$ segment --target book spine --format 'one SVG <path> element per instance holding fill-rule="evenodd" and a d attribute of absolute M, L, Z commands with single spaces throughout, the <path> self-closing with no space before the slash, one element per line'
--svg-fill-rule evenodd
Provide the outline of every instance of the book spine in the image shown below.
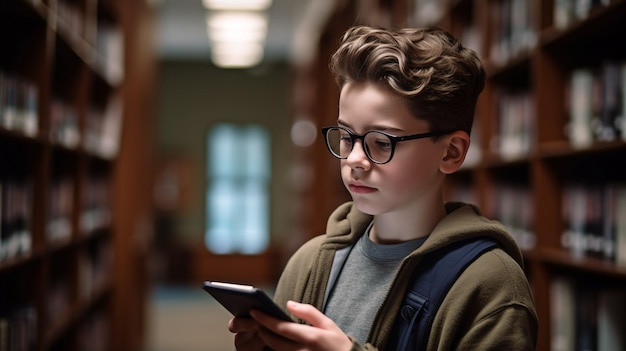
<path fill-rule="evenodd" d="M 579 285 L 575 295 L 575 321 L 576 327 L 575 336 L 575 346 L 574 350 L 587 351 L 593 351 L 597 350 L 598 336 L 597 313 L 598 313 L 597 298 L 597 292 L 592 289 Z"/>
<path fill-rule="evenodd" d="M 563 247 L 569 251 L 573 257 L 595 257 L 621 265 L 626 263 L 626 220 L 622 214 L 626 213 L 626 191 L 622 183 L 609 183 L 593 185 L 574 183 L 564 186 L 562 205 L 564 228 L 561 241 Z"/>
<path fill-rule="evenodd" d="M 619 290 L 604 290 L 599 292 L 597 306 L 598 311 L 597 318 L 598 341 L 597 348 L 598 351 L 618 351 L 623 350 L 626 345 L 626 335 L 623 331 L 623 328 L 626 324 L 626 292 Z"/>
<path fill-rule="evenodd" d="M 593 136 L 591 127 L 591 123 L 593 114 L 593 74 L 591 70 L 587 69 L 577 69 L 572 72 L 571 78 L 569 100 L 571 104 L 570 111 L 570 119 L 568 127 L 568 135 L 571 143 L 574 147 L 583 148 L 590 146 L 593 142 Z"/>
<path fill-rule="evenodd" d="M 622 135 L 622 140 L 626 141 L 626 61 L 623 61 L 620 65 L 620 87 L 622 94 L 620 98 L 621 108 L 621 112 L 617 122 L 617 127 L 620 131 L 621 137 Z"/>
<path fill-rule="evenodd" d="M 615 260 L 617 265 L 622 266 L 626 266 L 626 184 L 621 183 L 616 185 L 615 206 L 615 219 L 616 223 L 615 236 Z"/>
<path fill-rule="evenodd" d="M 619 131 L 617 127 L 617 121 L 621 112 L 620 109 L 621 102 L 620 89 L 621 82 L 620 69 L 617 63 L 611 61 L 605 63 L 601 69 L 601 101 L 599 121 L 596 131 L 596 139 L 600 141 L 611 141 L 617 138 Z"/>
<path fill-rule="evenodd" d="M 550 293 L 551 335 L 551 351 L 569 351 L 574 350 L 576 329 L 575 318 L 576 305 L 575 302 L 575 295 L 576 289 L 573 283 L 570 279 L 563 277 L 554 277 L 550 284 Z"/>

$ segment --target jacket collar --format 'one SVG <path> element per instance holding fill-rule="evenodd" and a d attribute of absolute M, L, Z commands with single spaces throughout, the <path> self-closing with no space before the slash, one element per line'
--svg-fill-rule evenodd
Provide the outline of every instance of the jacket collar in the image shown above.
<path fill-rule="evenodd" d="M 460 202 L 452 202 L 444 204 L 448 215 L 441 220 L 421 247 L 410 256 L 420 256 L 456 242 L 476 237 L 490 237 L 498 241 L 501 247 L 523 268 L 523 256 L 513 237 L 509 234 L 507 230 L 501 223 L 484 217 L 478 208 L 472 205 Z M 322 244 L 324 249 L 336 250 L 354 243 L 362 235 L 374 217 L 360 212 L 352 202 L 347 202 L 338 207 L 329 218 L 327 225 L 326 241 Z"/>

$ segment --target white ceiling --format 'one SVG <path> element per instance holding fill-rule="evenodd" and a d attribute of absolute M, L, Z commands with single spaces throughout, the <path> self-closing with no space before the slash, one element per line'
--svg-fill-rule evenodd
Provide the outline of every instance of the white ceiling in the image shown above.
<path fill-rule="evenodd" d="M 265 54 L 266 60 L 280 60 L 299 61 L 304 60 L 311 55 L 318 31 L 328 12 L 334 6 L 335 0 L 273 0 L 272 5 L 268 11 L 269 23 Z M 206 11 L 202 5 L 202 0 L 153 0 L 157 13 L 156 19 L 157 33 L 157 48 L 159 57 L 163 59 L 190 60 L 210 60 L 210 51 L 205 22 Z"/>

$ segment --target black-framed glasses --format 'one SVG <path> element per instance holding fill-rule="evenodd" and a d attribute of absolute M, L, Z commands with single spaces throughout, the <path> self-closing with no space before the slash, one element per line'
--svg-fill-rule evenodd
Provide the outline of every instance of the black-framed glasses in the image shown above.
<path fill-rule="evenodd" d="M 364 151 L 369 160 L 377 164 L 383 164 L 387 163 L 392 159 L 397 142 L 440 136 L 451 133 L 448 131 L 438 131 L 402 136 L 395 136 L 381 131 L 371 130 L 362 135 L 356 134 L 346 128 L 338 126 L 321 128 L 326 142 L 326 146 L 332 155 L 340 159 L 346 159 L 352 151 L 356 140 L 361 140 Z"/>

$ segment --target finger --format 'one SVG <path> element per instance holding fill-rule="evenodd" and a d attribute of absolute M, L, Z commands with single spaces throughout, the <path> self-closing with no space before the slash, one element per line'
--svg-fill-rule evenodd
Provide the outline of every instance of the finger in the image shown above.
<path fill-rule="evenodd" d="M 334 322 L 320 311 L 313 306 L 309 304 L 304 304 L 293 301 L 287 301 L 287 309 L 296 317 L 306 321 L 311 325 L 317 327 L 324 329 L 339 329 Z"/>
<path fill-rule="evenodd" d="M 251 314 L 259 323 L 260 327 L 259 332 L 260 337 L 267 345 L 276 350 L 286 351 L 291 350 L 350 350 L 352 342 L 334 322 L 314 307 L 309 305 L 292 302 L 287 304 L 287 308 L 298 317 L 311 322 L 311 325 L 283 321 L 257 311 L 252 311 Z"/>
<path fill-rule="evenodd" d="M 264 341 L 260 338 L 258 332 L 244 332 L 235 334 L 234 343 L 236 350 L 247 351 L 261 351 L 265 350 L 266 345 Z"/>
<path fill-rule="evenodd" d="M 258 331 L 262 339 L 268 343 L 268 345 L 281 350 L 286 349 L 284 345 L 280 347 L 276 347 L 280 341 L 297 340 L 301 340 L 303 334 L 306 334 L 306 330 L 311 328 L 310 326 L 282 320 L 256 310 L 252 310 L 250 313 L 254 319 L 258 322 L 259 326 Z"/>
<path fill-rule="evenodd" d="M 288 335 L 292 335 L 294 333 L 288 331 L 290 325 L 297 326 L 305 326 L 292 322 L 288 322 L 272 317 L 272 316 L 257 310 L 251 310 L 250 314 L 255 322 L 257 330 L 256 329 L 254 337 L 258 340 L 243 340 L 243 336 L 240 345 L 236 339 L 236 346 L 239 345 L 238 350 L 257 350 L 258 345 L 266 346 L 270 349 L 283 351 L 290 350 L 298 350 L 298 345 L 292 340 L 288 339 Z"/>
<path fill-rule="evenodd" d="M 276 333 L 270 329 L 261 327 L 258 332 L 259 337 L 265 345 L 267 345 L 269 349 L 276 350 L 286 351 L 291 350 L 297 350 L 301 349 L 300 345 L 294 341 Z"/>
<path fill-rule="evenodd" d="M 239 318 L 235 317 L 230 320 L 228 324 L 228 330 L 233 333 L 248 332 L 253 332 L 257 331 L 259 327 L 257 322 L 251 318 Z"/>

